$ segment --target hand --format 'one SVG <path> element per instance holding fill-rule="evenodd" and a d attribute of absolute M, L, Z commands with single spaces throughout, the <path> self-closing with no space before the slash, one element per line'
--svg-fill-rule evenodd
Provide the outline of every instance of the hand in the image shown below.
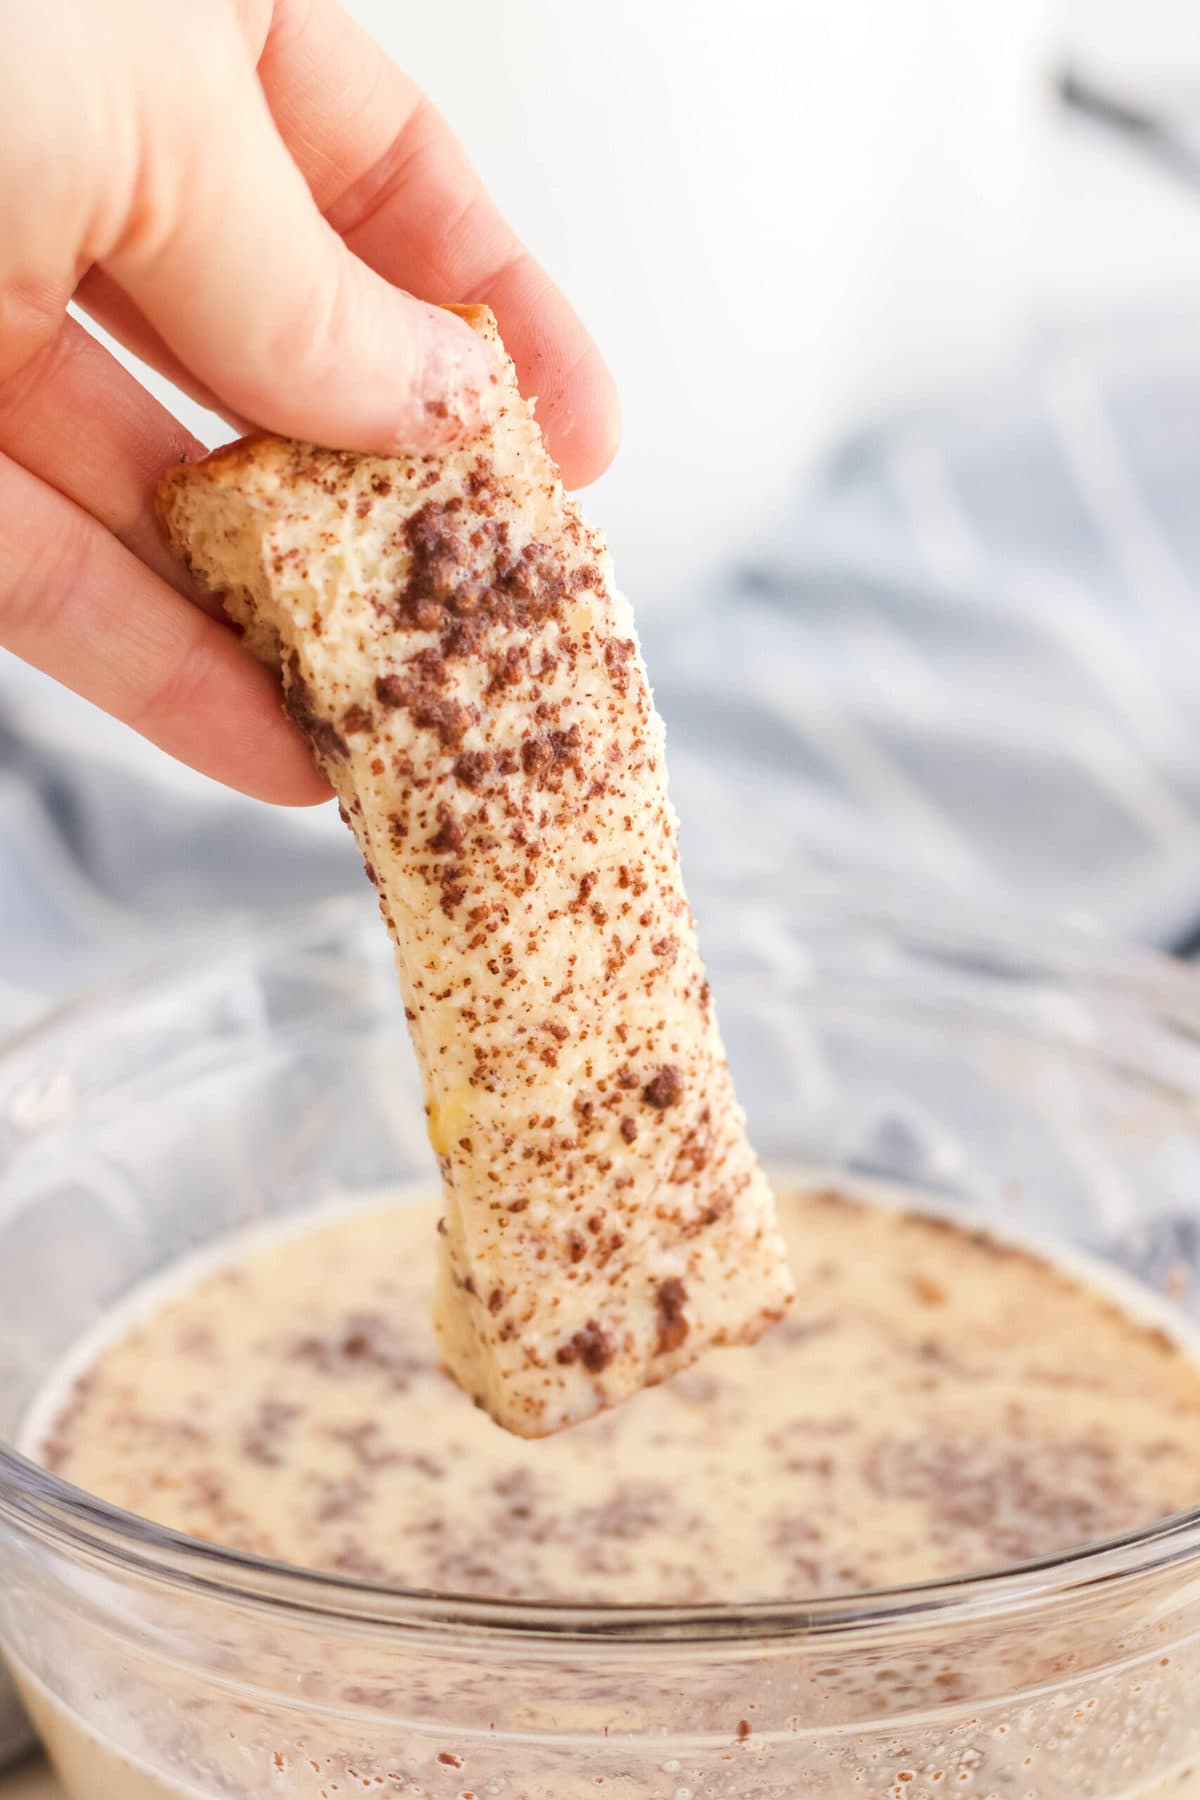
<path fill-rule="evenodd" d="M 597 476 L 615 449 L 617 410 L 610 378 L 576 315 L 499 216 L 443 120 L 331 0 L 40 0 L 6 11 L 0 69 L 0 644 L 86 696 L 185 762 L 260 798 L 299 805 L 326 796 L 302 742 L 282 715 L 272 678 L 253 663 L 161 546 L 149 498 L 163 468 L 202 449 L 65 309 L 70 298 L 145 359 L 242 429 L 252 425 L 351 449 L 427 451 L 481 424 L 492 402 L 485 348 L 463 324 L 417 297 L 489 302 L 569 484 Z"/>

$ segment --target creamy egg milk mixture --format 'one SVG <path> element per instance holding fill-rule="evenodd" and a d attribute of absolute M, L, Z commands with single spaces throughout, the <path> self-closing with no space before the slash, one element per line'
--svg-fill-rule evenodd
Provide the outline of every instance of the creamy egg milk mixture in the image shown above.
<path fill-rule="evenodd" d="M 440 1372 L 428 1311 L 437 1236 L 437 1208 L 422 1203 L 351 1214 L 262 1241 L 199 1275 L 102 1350 L 57 1405 L 39 1448 L 44 1462 L 73 1482 L 135 1512 L 229 1547 L 377 1582 L 509 1597 L 645 1603 L 777 1599 L 926 1581 L 1053 1553 L 1151 1522 L 1200 1498 L 1200 1368 L 1173 1339 L 1032 1253 L 935 1219 L 825 1193 L 791 1192 L 778 1202 L 799 1290 L 792 1312 L 757 1346 L 713 1353 L 700 1367 L 554 1439 L 523 1443 L 500 1429 Z"/>
<path fill-rule="evenodd" d="M 423 1199 L 324 1214 L 248 1236 L 158 1278 L 90 1336 L 51 1381 L 26 1425 L 25 1446 L 68 1480 L 142 1515 L 221 1545 L 372 1582 L 534 1600 L 639 1603 L 801 1598 L 953 1576 L 1054 1553 L 1152 1522 L 1200 1497 L 1200 1362 L 1134 1298 L 1025 1249 L 934 1216 L 839 1193 L 796 1189 L 778 1195 L 798 1293 L 789 1315 L 755 1346 L 729 1349 L 559 1436 L 528 1442 L 503 1431 L 443 1373 L 429 1311 L 440 1207 Z M 791 1800 L 798 1779 L 817 1796 L 934 1800 L 943 1793 L 1132 1800 L 1198 1800 L 1200 1774 L 1166 1748 L 1189 1715 L 1200 1665 L 1177 1653 L 1078 1690 L 1068 1717 L 1028 1658 L 1070 1666 L 1073 1638 L 976 1644 L 972 1656 L 994 1657 L 997 1693 L 1039 1692 L 984 1731 L 959 1662 L 879 1665 L 870 1694 L 857 1694 L 853 1662 L 821 1669 L 829 1704 L 849 1704 L 853 1717 L 928 1712 L 930 1724 L 881 1755 L 852 1730 L 777 1748 L 749 1734 L 757 1702 L 751 1673 L 727 1696 L 729 1739 L 703 1771 L 630 1749 L 619 1785 L 595 1785 L 603 1737 L 575 1739 L 544 1673 L 522 1679 L 504 1660 L 455 1716 L 485 1721 L 499 1685 L 507 1717 L 553 1717 L 561 1752 L 471 1728 L 461 1741 L 423 1720 L 405 1686 L 386 1698 L 387 1727 L 355 1712 L 372 1683 L 347 1670 L 348 1718 L 304 1706 L 305 1684 L 330 1672 L 292 1668 L 297 1708 L 285 1729 L 238 1701 L 239 1627 L 231 1617 L 227 1680 L 200 1694 L 187 1664 L 168 1660 L 130 1686 L 101 1644 L 65 1643 L 82 1717 L 18 1668 L 23 1694 L 72 1791 L 88 1800 L 179 1800 L 187 1793 L 336 1800 L 362 1788 L 411 1800 L 594 1800 L 620 1788 L 621 1800 Z M 321 1656 L 353 1659 L 353 1641 L 330 1640 Z"/>

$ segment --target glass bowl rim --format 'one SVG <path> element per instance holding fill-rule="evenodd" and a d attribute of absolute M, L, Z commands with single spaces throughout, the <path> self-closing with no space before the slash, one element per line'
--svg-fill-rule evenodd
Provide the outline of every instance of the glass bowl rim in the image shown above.
<path fill-rule="evenodd" d="M 732 1641 L 856 1636 L 898 1627 L 921 1629 L 1029 1613 L 1087 1594 L 1109 1593 L 1185 1565 L 1200 1564 L 1200 1504 L 1139 1529 L 1046 1557 L 945 1580 L 819 1598 L 696 1605 L 585 1604 L 480 1598 L 469 1594 L 387 1586 L 299 1567 L 214 1545 L 149 1521 L 78 1489 L 0 1440 L 0 1524 L 64 1556 L 171 1589 L 185 1589 L 270 1615 L 335 1620 L 343 1627 L 464 1634 L 502 1640 L 550 1639 L 680 1649 Z M 788 909 L 816 903 L 833 922 L 918 935 L 945 950 L 1013 958 L 1014 971 L 1035 963 L 1050 973 L 1137 1001 L 1146 1018 L 1181 1028 L 1200 1045 L 1200 972 L 1153 950 L 1116 943 L 1084 925 L 1058 922 L 1012 907 L 981 907 L 894 882 L 883 895 L 843 876 L 819 874 L 789 889 Z M 96 985 L 44 1014 L 0 1044 L 0 1080 L 22 1058 L 85 1021 L 160 996 L 232 958 L 261 951 L 277 956 L 317 933 L 347 936 L 372 916 L 359 897 L 344 896 L 310 905 L 223 920 L 123 976 Z"/>

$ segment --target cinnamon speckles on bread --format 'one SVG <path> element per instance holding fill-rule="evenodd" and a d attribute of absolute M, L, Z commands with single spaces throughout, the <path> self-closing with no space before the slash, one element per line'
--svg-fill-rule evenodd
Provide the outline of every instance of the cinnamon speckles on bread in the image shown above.
<path fill-rule="evenodd" d="M 502 1425 L 528 1436 L 554 1431 L 684 1367 L 711 1344 L 751 1341 L 787 1307 L 792 1287 L 769 1191 L 750 1149 L 724 1060 L 680 876 L 662 742 L 628 604 L 615 589 L 606 547 L 566 495 L 484 308 L 470 311 L 505 363 L 506 403 L 488 435 L 437 458 L 373 458 L 271 439 L 248 440 L 164 477 L 159 506 L 173 546 L 224 600 L 253 652 L 280 670 L 288 709 L 341 798 L 391 931 L 446 1195 L 436 1326 L 449 1370 Z"/>

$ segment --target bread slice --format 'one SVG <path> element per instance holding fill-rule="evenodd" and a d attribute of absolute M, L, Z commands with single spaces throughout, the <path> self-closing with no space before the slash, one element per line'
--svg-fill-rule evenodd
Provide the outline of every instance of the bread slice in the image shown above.
<path fill-rule="evenodd" d="M 494 346 L 503 382 L 503 411 L 489 433 L 437 457 L 370 457 L 269 438 L 250 438 L 164 476 L 158 504 L 172 547 L 223 601 L 255 654 L 281 671 L 286 706 L 339 795 L 391 933 L 445 1192 L 442 1269 L 434 1319 L 449 1372 L 502 1426 L 527 1437 L 553 1432 L 683 1368 L 709 1346 L 751 1341 L 785 1310 L 793 1288 L 771 1194 L 750 1147 L 727 1068 L 680 875 L 662 738 L 627 601 L 615 590 L 606 546 L 566 494 L 486 308 L 461 311 Z"/>

